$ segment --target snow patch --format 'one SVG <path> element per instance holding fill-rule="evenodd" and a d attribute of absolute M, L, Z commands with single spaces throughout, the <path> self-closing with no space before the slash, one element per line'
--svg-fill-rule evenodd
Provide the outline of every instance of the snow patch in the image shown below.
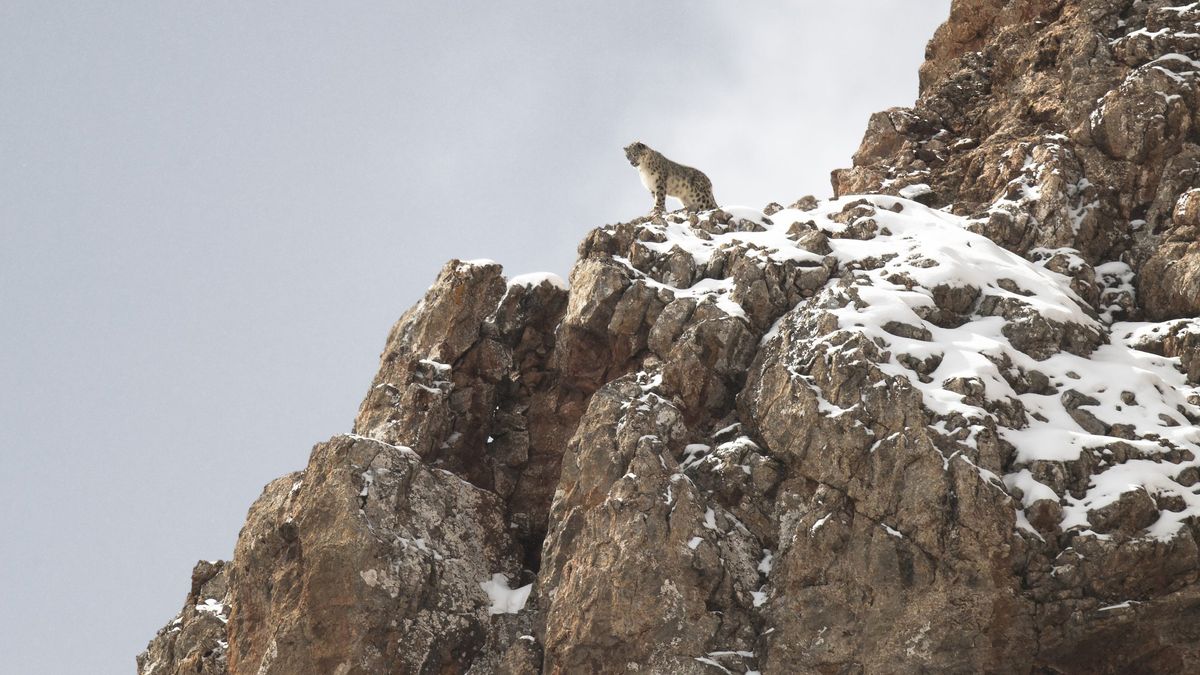
<path fill-rule="evenodd" d="M 491 601 L 491 605 L 489 609 L 489 614 L 516 614 L 523 610 L 530 594 L 533 585 L 529 584 L 515 589 L 510 589 L 507 576 L 502 573 L 494 573 L 490 580 L 479 583 L 480 587 L 486 592 Z"/>
<path fill-rule="evenodd" d="M 570 289 L 567 283 L 561 276 L 548 272 L 535 272 L 519 275 L 512 278 L 507 282 L 509 287 L 517 286 L 532 287 L 547 283 L 557 288 L 564 290 Z"/>

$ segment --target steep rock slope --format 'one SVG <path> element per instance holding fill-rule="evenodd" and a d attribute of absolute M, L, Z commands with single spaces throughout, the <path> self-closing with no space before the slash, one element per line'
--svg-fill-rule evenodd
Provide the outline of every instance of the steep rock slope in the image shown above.
<path fill-rule="evenodd" d="M 1073 247 L 1091 264 L 1122 259 L 1139 271 L 1140 309 L 1152 320 L 1195 315 L 1200 311 L 1200 193 L 1194 192 L 1200 172 L 1200 61 L 1200 4 L 1141 0 L 1009 0 L 955 0 L 950 18 L 930 43 L 921 73 L 921 96 L 913 108 L 896 108 L 873 115 L 852 168 L 833 172 L 836 194 L 879 192 L 909 196 L 971 218 L 973 228 L 1023 255 L 1038 247 Z"/>
<path fill-rule="evenodd" d="M 598 228 L 586 236 L 568 286 L 550 274 L 506 278 L 491 261 L 450 261 L 424 298 L 394 326 L 352 432 L 315 446 L 307 468 L 269 484 L 251 510 L 231 562 L 198 565 L 185 607 L 138 659 L 139 673 L 673 672 L 1176 672 L 1200 668 L 1200 294 L 1191 292 L 1200 262 L 1200 173 L 1193 164 L 1197 110 L 1190 59 L 1200 59 L 1200 5 L 1110 1 L 989 3 L 959 0 L 930 46 L 916 106 L 875 115 L 852 168 L 834 172 L 835 200 L 644 219 Z"/>

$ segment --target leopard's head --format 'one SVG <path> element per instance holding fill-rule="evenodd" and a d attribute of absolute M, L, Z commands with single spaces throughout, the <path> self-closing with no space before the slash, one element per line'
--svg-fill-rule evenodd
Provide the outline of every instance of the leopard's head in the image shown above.
<path fill-rule="evenodd" d="M 646 145 L 640 142 L 634 142 L 624 148 L 626 156 L 632 166 L 637 167 L 639 164 L 643 156 L 649 149 Z"/>

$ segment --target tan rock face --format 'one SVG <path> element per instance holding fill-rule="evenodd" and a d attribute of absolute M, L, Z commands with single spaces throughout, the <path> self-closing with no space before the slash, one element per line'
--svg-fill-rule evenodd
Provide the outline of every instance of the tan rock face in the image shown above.
<path fill-rule="evenodd" d="M 497 263 L 449 262 L 423 300 L 398 321 L 390 333 L 377 374 L 355 420 L 354 432 L 414 449 L 426 462 L 452 472 L 506 500 L 517 534 L 528 554 L 535 560 L 545 531 L 546 516 L 557 480 L 562 451 L 585 404 L 581 393 L 558 385 L 558 374 L 549 362 L 555 346 L 555 332 L 567 308 L 567 291 L 548 280 L 507 284 Z"/>
<path fill-rule="evenodd" d="M 835 200 L 650 218 L 596 228 L 585 237 L 568 285 L 545 274 L 506 279 L 496 263 L 450 261 L 424 298 L 394 325 L 351 433 L 315 446 L 306 469 L 271 483 L 251 509 L 231 562 L 198 564 L 185 607 L 138 658 L 139 673 L 547 673 L 1192 672 L 1200 668 L 1200 254 L 1200 172 L 1197 7 L 1154 0 L 959 0 L 929 46 L 916 105 L 873 115 L 853 167 L 834 172 Z"/>
<path fill-rule="evenodd" d="M 1182 316 L 1192 316 L 1200 312 L 1200 246 L 1200 241 L 1187 242 L 1168 242 L 1161 245 L 1142 267 L 1138 287 L 1148 318 L 1165 319 Z"/>
<path fill-rule="evenodd" d="M 429 467 L 412 451 L 362 437 L 342 436 L 315 447 L 306 470 L 272 482 L 252 507 L 231 564 L 230 673 L 366 673 L 465 670 L 490 643 L 490 598 L 479 584 L 498 572 L 520 581 L 520 559 L 505 522 L 503 503 L 495 494 L 472 486 L 455 475 Z"/>
<path fill-rule="evenodd" d="M 972 216 L 981 232 L 1023 255 L 1038 247 L 1077 249 L 1092 265 L 1122 259 L 1141 272 L 1138 286 L 1147 318 L 1158 320 L 1200 313 L 1200 253 L 1190 211 L 1175 206 L 1200 178 L 1200 149 L 1193 138 L 1200 109 L 1193 57 L 1199 56 L 1195 28 L 1200 10 L 1187 4 L 1122 0 L 1013 0 L 1006 2 L 955 0 L 950 19 L 931 40 L 921 75 L 921 96 L 911 109 L 891 109 L 872 118 L 852 168 L 833 172 L 836 194 L 924 190 L 922 201 Z"/>
<path fill-rule="evenodd" d="M 228 647 L 227 628 L 230 612 L 230 594 L 227 563 L 200 561 L 192 572 L 192 586 L 183 608 L 175 618 L 158 632 L 145 651 L 137 657 L 138 673 L 156 673 L 168 675 L 180 675 L 198 673 L 205 675 L 221 675 L 227 672 Z"/>

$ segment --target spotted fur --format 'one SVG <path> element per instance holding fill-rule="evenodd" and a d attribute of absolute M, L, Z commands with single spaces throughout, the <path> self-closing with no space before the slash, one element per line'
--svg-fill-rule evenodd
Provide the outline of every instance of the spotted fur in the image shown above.
<path fill-rule="evenodd" d="M 687 211 L 698 211 L 716 209 L 717 205 L 710 180 L 702 171 L 673 162 L 658 152 L 638 141 L 624 148 L 625 153 L 632 166 L 638 168 L 643 185 L 650 191 L 654 199 L 654 204 L 651 213 L 655 214 L 665 212 L 665 198 L 669 196 L 679 199 Z"/>

